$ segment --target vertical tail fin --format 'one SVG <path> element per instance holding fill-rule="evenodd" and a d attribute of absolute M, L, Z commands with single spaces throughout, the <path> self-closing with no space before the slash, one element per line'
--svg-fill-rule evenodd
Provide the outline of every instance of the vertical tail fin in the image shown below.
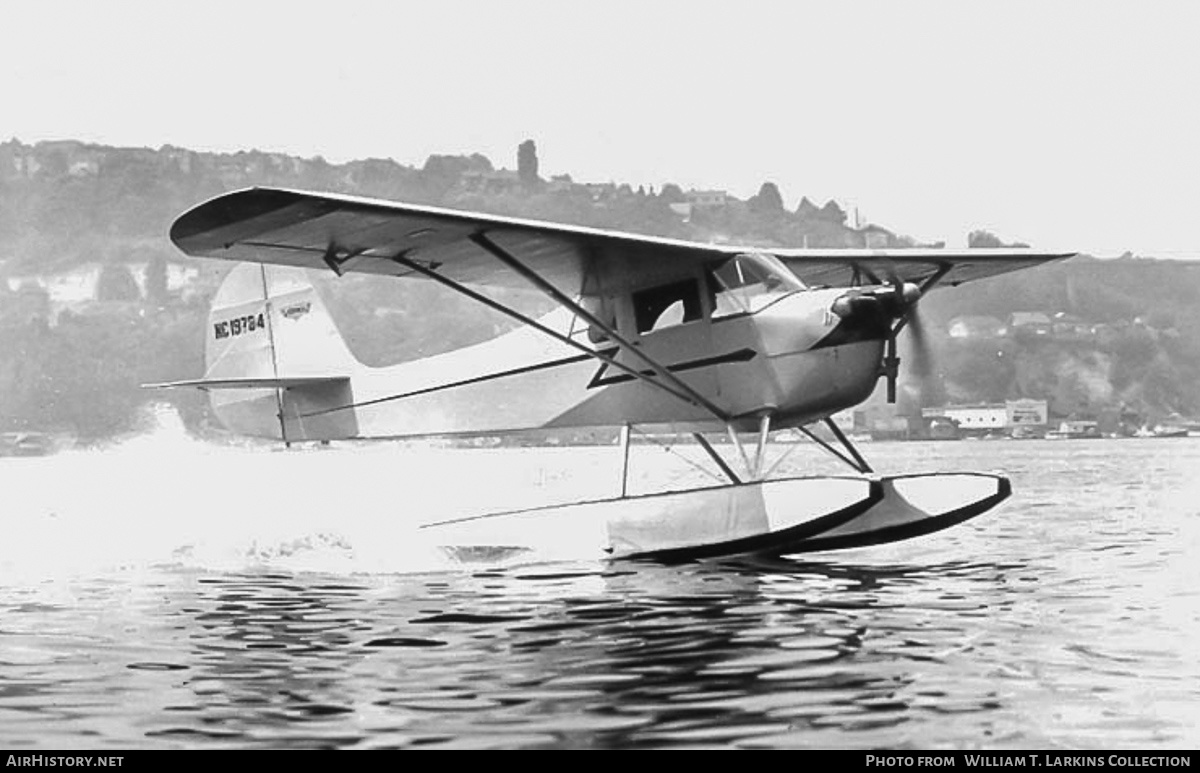
<path fill-rule="evenodd" d="M 223 423 L 234 432 L 289 441 L 349 438 L 358 433 L 350 377 L 360 366 L 346 345 L 314 287 L 302 269 L 242 263 L 229 272 L 213 299 L 206 336 L 204 379 L 193 384 L 209 389 L 212 407 Z"/>

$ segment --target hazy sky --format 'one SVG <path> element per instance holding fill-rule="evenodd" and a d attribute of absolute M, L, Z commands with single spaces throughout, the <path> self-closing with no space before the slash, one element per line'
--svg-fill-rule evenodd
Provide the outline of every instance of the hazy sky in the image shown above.
<path fill-rule="evenodd" d="M 4 2 L 4 41 L 0 48 L 0 140 L 72 138 L 117 145 L 223 150 L 258 148 L 341 161 L 373 155 L 420 167 L 429 153 L 485 152 L 497 165 L 514 167 L 518 142 L 535 139 L 544 176 L 569 172 L 576 180 L 726 189 L 743 199 L 773 179 L 791 207 L 805 194 L 819 203 L 832 197 L 856 203 L 864 218 L 917 237 L 961 246 L 969 229 L 982 228 L 1044 248 L 1200 258 L 1200 2 L 807 2 L 511 1 L 338 2 L 55 2 Z"/>

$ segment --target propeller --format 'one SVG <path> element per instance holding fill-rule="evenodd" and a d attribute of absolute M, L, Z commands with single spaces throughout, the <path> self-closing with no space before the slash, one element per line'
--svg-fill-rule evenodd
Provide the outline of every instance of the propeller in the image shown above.
<path fill-rule="evenodd" d="M 922 402 L 933 393 L 933 381 L 935 374 L 934 362 L 925 325 L 919 312 L 919 303 L 923 295 L 922 288 L 915 284 L 904 282 L 889 262 L 884 269 L 891 285 L 896 307 L 894 315 L 897 321 L 892 327 L 888 339 L 888 356 L 892 361 L 885 361 L 885 373 L 888 377 L 888 403 L 896 403 L 896 381 L 899 374 L 899 363 L 896 340 L 901 330 L 908 329 L 910 376 L 914 379 L 918 394 L 918 402 Z"/>
<path fill-rule="evenodd" d="M 918 394 L 918 401 L 921 405 L 935 393 L 934 382 L 936 374 L 934 357 L 931 349 L 926 327 L 919 311 L 919 305 L 914 303 L 906 316 L 907 322 L 909 349 L 908 355 L 910 376 L 914 379 Z"/>
<path fill-rule="evenodd" d="M 843 318 L 857 317 L 864 324 L 878 325 L 885 328 L 886 348 L 882 366 L 882 374 L 887 380 L 887 402 L 895 403 L 900 361 L 897 343 L 898 334 L 907 327 L 909 332 L 911 374 L 916 380 L 920 397 L 933 393 L 930 386 L 934 375 L 933 360 L 924 326 L 918 313 L 919 302 L 923 294 L 922 288 L 915 283 L 905 282 L 889 261 L 882 266 L 882 275 L 886 281 L 868 272 L 868 276 L 881 285 L 873 289 L 849 293 L 834 301 L 833 311 Z"/>

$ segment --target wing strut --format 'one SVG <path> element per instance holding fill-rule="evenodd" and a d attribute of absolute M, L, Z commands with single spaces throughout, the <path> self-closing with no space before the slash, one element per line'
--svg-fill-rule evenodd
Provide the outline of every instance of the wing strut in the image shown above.
<path fill-rule="evenodd" d="M 921 297 L 932 288 L 953 268 L 952 264 L 944 263 L 931 275 L 919 284 L 920 296 Z M 906 313 L 894 327 L 892 333 L 892 344 L 894 348 L 894 337 L 909 323 L 909 317 Z"/>
<path fill-rule="evenodd" d="M 621 449 L 622 457 L 621 492 L 621 498 L 626 498 L 628 489 L 628 478 L 630 447 L 630 441 L 631 425 L 627 423 L 622 425 L 619 437 L 619 444 Z"/>
<path fill-rule="evenodd" d="M 427 267 L 400 254 L 392 257 L 393 261 L 421 275 L 431 279 L 465 296 L 518 321 L 615 368 L 633 377 L 658 386 L 676 398 L 691 403 L 693 399 L 686 393 L 680 392 L 664 383 L 655 380 L 645 373 L 634 368 L 619 362 L 611 355 L 584 345 L 574 339 L 457 282 Z M 392 400 L 409 395 L 400 395 Z M 721 416 L 723 422 L 726 418 Z"/>
<path fill-rule="evenodd" d="M 678 396 L 681 391 L 686 401 L 703 408 L 723 423 L 728 424 L 730 416 L 651 357 L 621 336 L 612 328 L 542 277 L 530 269 L 494 242 L 483 232 L 476 232 L 467 237 L 523 277 L 554 300 L 608 335 L 620 348 L 645 362 L 663 381 L 657 381 L 640 372 L 634 374 L 643 380 L 666 389 L 665 381 L 674 386 L 677 391 L 667 390 Z"/>

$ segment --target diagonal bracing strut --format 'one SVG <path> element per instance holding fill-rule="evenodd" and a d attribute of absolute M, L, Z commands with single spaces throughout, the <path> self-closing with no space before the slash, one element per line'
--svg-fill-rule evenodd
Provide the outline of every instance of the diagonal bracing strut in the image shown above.
<path fill-rule="evenodd" d="M 635 378 L 654 384 L 682 401 L 691 402 L 691 398 L 668 385 L 653 379 L 637 369 L 620 362 L 613 356 L 587 346 L 505 305 L 467 287 L 407 257 L 403 253 L 390 258 L 396 263 L 437 282 L 465 296 L 537 330 L 561 342 L 609 365 Z"/>
<path fill-rule="evenodd" d="M 665 389 L 668 383 L 675 388 L 666 390 L 678 397 L 683 394 L 686 401 L 706 410 L 721 422 L 728 424 L 731 415 L 721 409 L 639 348 L 634 345 L 601 320 L 494 242 L 483 232 L 477 232 L 467 237 L 523 277 L 558 303 L 602 331 L 623 350 L 645 362 L 662 380 L 656 380 L 639 371 L 632 370 L 632 374 L 642 380 Z M 631 372 L 629 368 L 621 369 Z"/>
<path fill-rule="evenodd" d="M 853 458 L 843 453 L 818 436 L 806 426 L 797 427 L 798 430 L 822 448 L 853 468 L 860 473 L 873 473 L 872 469 L 849 440 L 830 418 L 826 418 L 824 422 L 846 450 Z"/>

